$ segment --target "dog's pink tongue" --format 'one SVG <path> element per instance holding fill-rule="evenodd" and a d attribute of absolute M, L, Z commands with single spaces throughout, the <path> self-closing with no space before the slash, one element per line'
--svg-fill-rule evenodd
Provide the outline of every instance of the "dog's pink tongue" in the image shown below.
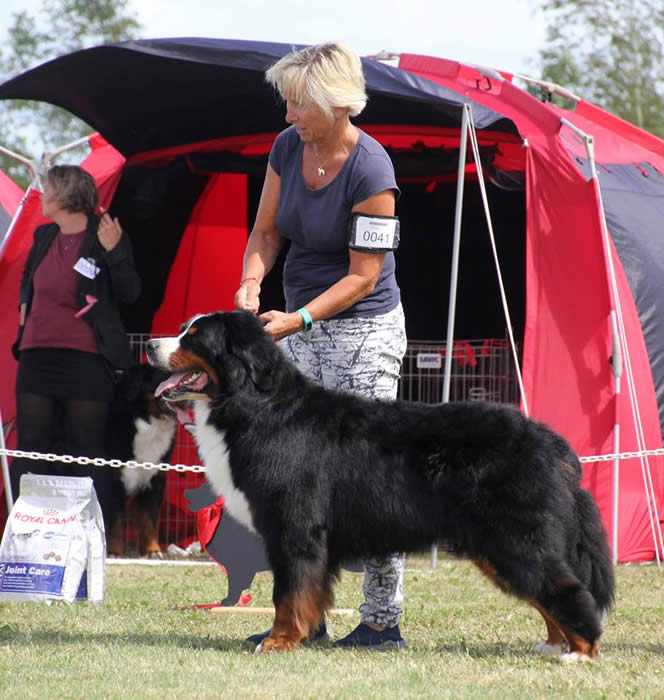
<path fill-rule="evenodd" d="M 168 389 L 178 385 L 182 380 L 189 372 L 184 371 L 174 374 L 170 377 L 159 384 L 155 391 L 155 395 L 158 397 L 165 391 Z"/>
<path fill-rule="evenodd" d="M 193 411 L 189 408 L 183 409 L 178 404 L 174 404 L 172 408 L 174 409 L 178 422 L 183 425 L 193 425 L 195 422 Z"/>

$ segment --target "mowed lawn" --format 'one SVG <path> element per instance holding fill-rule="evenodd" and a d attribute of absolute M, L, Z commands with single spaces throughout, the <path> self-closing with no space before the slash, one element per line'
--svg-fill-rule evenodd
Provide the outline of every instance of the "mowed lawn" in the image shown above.
<path fill-rule="evenodd" d="M 618 567 L 618 601 L 604 635 L 600 657 L 595 663 L 569 664 L 532 654 L 532 645 L 543 636 L 544 626 L 535 610 L 500 593 L 469 563 L 443 558 L 432 571 L 428 557 L 409 558 L 406 576 L 406 612 L 400 627 L 411 648 L 400 652 L 372 652 L 310 647 L 288 654 L 256 655 L 242 643 L 247 634 L 269 628 L 272 618 L 261 614 L 216 614 L 202 610 L 180 610 L 178 606 L 216 602 L 226 593 L 225 572 L 217 566 L 177 566 L 107 565 L 106 602 L 99 606 L 0 603 L 0 698 L 320 698 L 511 697 L 664 698 L 664 571 L 653 564 Z M 344 573 L 337 587 L 337 607 L 354 609 L 361 601 L 361 574 Z M 253 607 L 271 604 L 271 575 L 259 573 L 251 589 Z M 329 624 L 333 640 L 342 636 L 356 625 L 359 615 L 331 615 Z"/>

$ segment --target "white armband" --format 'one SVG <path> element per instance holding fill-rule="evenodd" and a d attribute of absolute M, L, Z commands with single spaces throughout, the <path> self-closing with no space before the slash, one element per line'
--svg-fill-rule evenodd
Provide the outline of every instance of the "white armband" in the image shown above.
<path fill-rule="evenodd" d="M 350 217 L 348 227 L 348 244 L 350 249 L 366 252 L 377 253 L 385 253 L 398 249 L 400 235 L 399 218 L 393 216 L 371 215 L 358 212 L 353 212 Z"/>

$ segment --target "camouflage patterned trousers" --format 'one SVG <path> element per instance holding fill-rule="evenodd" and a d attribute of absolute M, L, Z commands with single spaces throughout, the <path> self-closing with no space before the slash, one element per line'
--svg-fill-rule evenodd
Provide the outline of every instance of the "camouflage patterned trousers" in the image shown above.
<path fill-rule="evenodd" d="M 366 318 L 336 319 L 317 321 L 309 333 L 300 332 L 284 339 L 279 343 L 285 353 L 305 375 L 326 388 L 354 393 L 371 398 L 390 400 L 396 399 L 402 360 L 406 349 L 406 337 L 403 311 L 400 304 L 394 310 L 383 315 Z M 398 624 L 403 602 L 403 574 L 405 555 L 397 554 L 388 557 L 366 560 L 363 588 L 365 601 L 360 607 L 362 621 L 385 627 L 392 627 Z"/>

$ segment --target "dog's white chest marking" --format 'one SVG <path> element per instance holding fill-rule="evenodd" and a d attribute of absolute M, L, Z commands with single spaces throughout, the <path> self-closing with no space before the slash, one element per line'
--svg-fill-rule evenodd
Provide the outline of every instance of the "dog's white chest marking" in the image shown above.
<path fill-rule="evenodd" d="M 208 424 L 209 408 L 207 404 L 197 401 L 194 406 L 194 411 L 196 426 L 195 436 L 200 455 L 206 468 L 206 476 L 214 491 L 224 497 L 224 507 L 230 514 L 234 518 L 254 533 L 253 520 L 248 502 L 242 491 L 236 488 L 232 476 L 228 451 L 224 432 Z"/>
<path fill-rule="evenodd" d="M 168 416 L 155 417 L 151 416 L 149 422 L 141 418 L 136 419 L 136 433 L 134 437 L 132 448 L 135 461 L 144 462 L 159 463 L 170 446 L 174 436 L 176 424 L 172 417 Z M 157 473 L 158 469 L 124 468 L 121 474 L 122 481 L 128 494 L 133 495 L 147 488 L 153 476 Z"/>

